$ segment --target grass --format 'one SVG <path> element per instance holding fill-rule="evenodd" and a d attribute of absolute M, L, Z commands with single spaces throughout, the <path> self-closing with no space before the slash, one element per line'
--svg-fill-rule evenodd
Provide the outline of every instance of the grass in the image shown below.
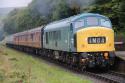
<path fill-rule="evenodd" d="M 0 46 L 0 83 L 93 83 L 89 80 L 85 78 L 87 77 L 83 78 L 85 77 L 82 78 L 76 75 L 71 72 L 67 71 L 64 69 L 62 69 L 59 67 L 58 66 L 49 64 L 43 60 L 42 60 L 38 58 L 33 57 L 27 54 L 17 51 L 15 51 L 15 50 L 3 47 L 1 48 Z"/>

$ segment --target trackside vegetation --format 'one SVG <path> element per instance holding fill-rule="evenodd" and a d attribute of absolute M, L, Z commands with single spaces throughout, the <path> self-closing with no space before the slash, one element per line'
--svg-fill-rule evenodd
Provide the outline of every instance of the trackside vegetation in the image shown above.
<path fill-rule="evenodd" d="M 82 78 L 74 74 L 73 73 L 59 67 L 53 64 L 43 60 L 39 58 L 34 57 L 30 55 L 11 49 L 3 47 L 0 47 L 0 83 L 92 83 L 92 81 L 91 81 L 85 77 L 82 77 Z"/>

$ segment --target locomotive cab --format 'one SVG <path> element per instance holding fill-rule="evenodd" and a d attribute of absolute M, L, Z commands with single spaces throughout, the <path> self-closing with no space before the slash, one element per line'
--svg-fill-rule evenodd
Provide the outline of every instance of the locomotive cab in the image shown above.
<path fill-rule="evenodd" d="M 80 53 L 81 57 L 81 61 L 89 61 L 84 63 L 88 63 L 89 66 L 92 67 L 96 65 L 103 66 L 110 65 L 108 64 L 113 65 L 114 53 L 115 50 L 114 45 L 114 32 L 112 28 L 111 22 L 110 21 L 107 17 L 101 16 L 96 16 L 92 15 L 94 16 L 87 16 L 83 18 L 77 19 L 76 23 L 75 21 L 74 24 L 75 36 L 74 43 L 75 41 L 74 45 L 76 49 L 76 52 L 79 53 Z"/>

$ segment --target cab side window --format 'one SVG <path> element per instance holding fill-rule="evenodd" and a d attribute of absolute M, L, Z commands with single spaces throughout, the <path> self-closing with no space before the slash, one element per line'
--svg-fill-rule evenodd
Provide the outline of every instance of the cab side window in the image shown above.
<path fill-rule="evenodd" d="M 85 21 L 86 20 L 83 19 L 79 20 L 74 23 L 74 27 L 77 29 L 78 28 L 84 27 L 85 25 Z"/>
<path fill-rule="evenodd" d="M 112 27 L 110 21 L 107 19 L 102 19 L 104 18 L 100 19 L 101 25 L 102 26 L 111 28 Z"/>

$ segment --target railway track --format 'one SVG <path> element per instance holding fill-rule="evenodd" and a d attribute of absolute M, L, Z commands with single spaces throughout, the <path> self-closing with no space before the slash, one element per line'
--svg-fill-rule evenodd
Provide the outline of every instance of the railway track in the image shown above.
<path fill-rule="evenodd" d="M 59 62 L 46 58 L 47 60 L 56 64 L 64 68 L 68 68 L 70 70 L 76 73 L 84 75 L 89 76 L 96 79 L 101 80 L 107 83 L 125 83 L 125 74 L 124 74 L 117 72 L 111 70 L 104 72 L 99 71 L 98 73 L 96 70 L 96 73 L 92 71 L 82 71 L 78 69 L 80 68 L 74 68 L 66 64 L 63 64 Z"/>
<path fill-rule="evenodd" d="M 88 72 L 84 72 L 82 73 L 88 75 L 97 79 L 99 79 L 108 83 L 125 83 L 125 75 L 123 74 L 121 74 L 117 72 L 118 73 L 111 71 L 103 73 L 94 73 L 90 72 L 86 71 Z"/>
<path fill-rule="evenodd" d="M 80 68 L 75 68 L 63 63 L 63 64 L 57 61 L 52 60 L 45 57 L 44 58 L 53 63 L 57 64 L 59 66 L 67 69 L 67 67 L 69 71 L 70 70 L 74 72 L 79 74 L 88 76 L 96 79 L 101 80 L 107 83 L 125 83 L 125 74 L 124 74 L 117 72 L 111 70 L 103 72 L 99 71 L 100 72 L 96 71 L 96 73 L 92 71 L 82 71 L 78 69 Z"/>
<path fill-rule="evenodd" d="M 115 75 L 125 78 L 125 73 L 121 73 L 113 71 L 109 71 L 109 73 Z"/>

